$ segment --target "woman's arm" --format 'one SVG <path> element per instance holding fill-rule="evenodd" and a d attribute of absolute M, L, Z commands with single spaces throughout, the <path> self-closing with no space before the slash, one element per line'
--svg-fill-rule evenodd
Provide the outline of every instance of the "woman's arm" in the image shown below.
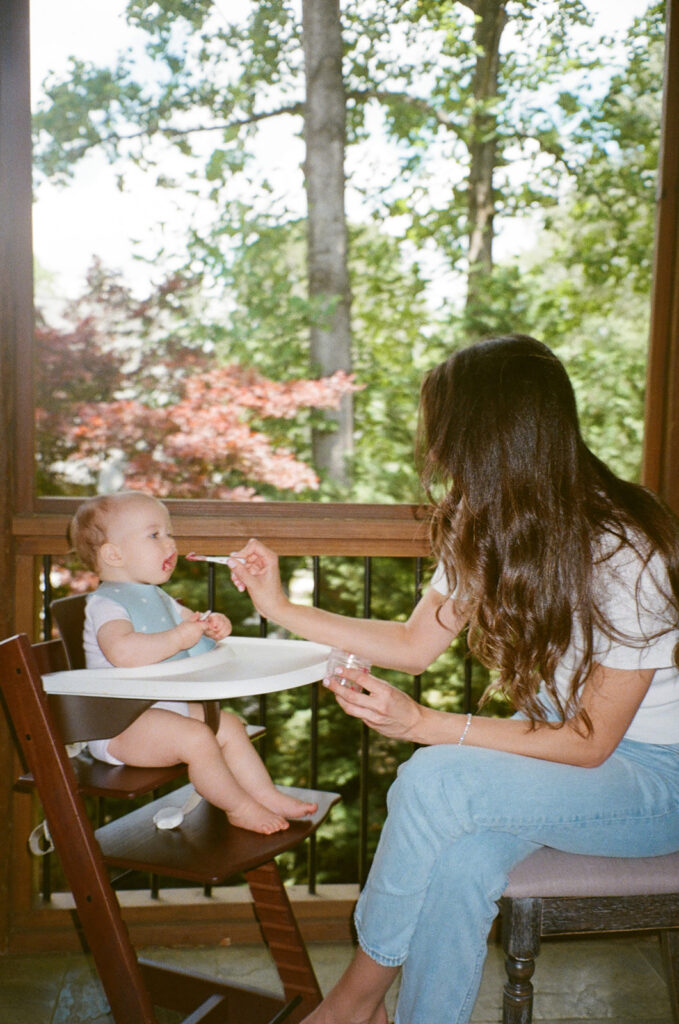
<path fill-rule="evenodd" d="M 538 722 L 533 729 L 525 720 L 474 716 L 464 738 L 465 745 L 496 749 L 541 759 L 586 767 L 596 767 L 608 758 L 623 737 L 652 681 L 654 670 L 629 671 L 596 665 L 583 687 L 581 704 L 592 722 L 592 732 L 587 734 L 580 714 L 557 728 Z M 384 735 L 425 745 L 458 743 L 468 722 L 465 715 L 437 711 L 418 704 L 407 695 L 374 676 L 346 669 L 346 677 L 361 683 L 364 692 L 354 691 L 335 678 L 324 685 L 333 691 L 341 707 L 351 716 L 360 718 L 369 726 Z"/>
<path fill-rule="evenodd" d="M 430 588 L 416 606 L 409 619 L 405 622 L 370 619 L 355 619 L 312 607 L 292 604 L 281 586 L 277 555 L 260 542 L 251 540 L 229 563 L 235 585 L 241 590 L 246 589 L 260 614 L 276 622 L 293 633 L 306 639 L 344 649 L 369 660 L 372 664 L 416 674 L 424 670 L 446 649 L 465 623 L 455 611 L 452 601 Z"/>
<path fill-rule="evenodd" d="M 307 606 L 294 605 L 282 591 L 276 555 L 258 541 L 250 541 L 236 556 L 244 560 L 230 563 L 234 582 L 241 590 L 247 588 L 258 611 L 293 632 L 308 639 L 349 650 L 377 665 L 414 673 L 423 671 L 447 646 L 465 624 L 449 599 L 429 588 L 406 623 L 353 619 Z M 539 722 L 532 729 L 528 721 L 474 716 L 464 739 L 465 744 L 497 749 L 532 757 L 589 767 L 602 763 L 613 752 L 627 730 L 653 678 L 653 670 L 629 671 L 596 665 L 583 687 L 581 704 L 592 722 L 592 731 L 588 734 L 580 714 L 558 728 Z M 408 695 L 375 676 L 347 669 L 344 676 L 362 686 L 363 692 L 342 685 L 338 677 L 326 683 L 346 712 L 384 735 L 426 745 L 458 742 L 466 726 L 467 716 L 439 711 L 419 705 Z"/>

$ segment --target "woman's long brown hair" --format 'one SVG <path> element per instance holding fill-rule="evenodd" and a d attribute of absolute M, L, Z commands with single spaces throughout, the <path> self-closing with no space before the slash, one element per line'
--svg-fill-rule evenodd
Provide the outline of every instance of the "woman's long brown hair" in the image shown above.
<path fill-rule="evenodd" d="M 459 351 L 429 373 L 422 386 L 418 440 L 421 479 L 435 507 L 432 526 L 432 551 L 445 565 L 449 585 L 469 621 L 469 647 L 484 665 L 499 670 L 498 685 L 532 721 L 545 721 L 545 712 L 536 694 L 542 681 L 563 720 L 579 712 L 579 694 L 593 664 L 593 634 L 595 627 L 612 639 L 622 639 L 597 605 L 593 582 L 595 562 L 603 534 L 613 535 L 619 545 L 634 547 L 646 562 L 656 550 L 667 566 L 670 591 L 666 596 L 679 616 L 679 520 L 648 489 L 619 479 L 588 448 L 581 437 L 573 388 L 562 364 L 545 345 L 528 336 L 513 335 L 485 340 Z M 554 671 L 569 646 L 576 616 L 584 643 L 567 700 L 560 699 L 554 684 Z M 443 484 L 448 491 L 440 502 L 432 498 L 435 484 Z M 673 655 L 679 666 L 679 644 Z"/>

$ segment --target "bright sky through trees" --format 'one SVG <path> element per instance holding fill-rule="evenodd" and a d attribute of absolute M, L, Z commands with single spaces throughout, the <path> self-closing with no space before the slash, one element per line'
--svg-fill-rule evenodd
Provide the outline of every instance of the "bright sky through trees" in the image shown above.
<path fill-rule="evenodd" d="M 82 289 L 84 274 L 95 254 L 109 267 L 122 270 L 129 285 L 137 282 L 143 291 L 154 275 L 154 269 L 132 260 L 130 239 L 141 239 L 160 222 L 168 232 L 181 236 L 187 216 L 187 208 L 179 209 L 173 191 L 156 188 L 153 175 L 134 169 L 128 172 L 125 192 L 116 188 L 114 169 L 107 165 L 101 154 L 91 154 L 77 172 L 73 185 L 69 189 L 41 183 L 34 212 L 34 245 L 37 264 L 51 276 L 50 289 L 58 300 L 77 295 Z M 112 64 L 120 52 L 131 47 L 141 61 L 145 60 L 142 47 L 144 33 L 132 33 L 123 19 L 124 0 L 100 0 L 95 5 L 76 0 L 31 0 L 33 105 L 40 99 L 40 84 L 50 71 L 61 72 L 70 56 L 97 64 Z M 647 8 L 647 0 L 587 0 L 588 7 L 597 13 L 596 31 L 621 37 L 634 18 Z M 299 140 L 290 141 L 289 134 L 279 151 L 288 155 L 288 166 L 282 165 L 276 177 L 286 174 L 300 194 L 300 213 L 304 202 L 299 164 L 303 154 Z M 247 0 L 221 0 L 214 5 L 232 17 L 239 7 L 247 8 Z M 498 255 L 514 247 L 511 238 L 498 237 Z M 289 125 L 283 124 L 277 131 L 289 132 Z"/>

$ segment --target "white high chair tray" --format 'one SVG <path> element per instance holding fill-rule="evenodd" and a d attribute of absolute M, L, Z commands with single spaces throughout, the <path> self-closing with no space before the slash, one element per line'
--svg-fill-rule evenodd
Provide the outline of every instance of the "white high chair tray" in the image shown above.
<path fill-rule="evenodd" d="M 218 643 L 215 649 L 198 656 L 141 667 L 73 670 L 50 673 L 42 676 L 45 692 L 55 694 L 161 700 L 212 700 L 262 694 L 309 684 L 323 678 L 330 648 L 320 644 L 299 640 L 229 637 Z"/>

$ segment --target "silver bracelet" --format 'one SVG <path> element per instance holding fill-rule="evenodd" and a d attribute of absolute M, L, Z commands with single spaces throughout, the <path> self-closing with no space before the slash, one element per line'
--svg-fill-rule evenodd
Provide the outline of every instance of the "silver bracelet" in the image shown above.
<path fill-rule="evenodd" d="M 472 713 L 468 713 L 466 717 L 466 722 L 463 730 L 458 741 L 458 745 L 462 745 L 466 737 L 472 722 Z"/>

